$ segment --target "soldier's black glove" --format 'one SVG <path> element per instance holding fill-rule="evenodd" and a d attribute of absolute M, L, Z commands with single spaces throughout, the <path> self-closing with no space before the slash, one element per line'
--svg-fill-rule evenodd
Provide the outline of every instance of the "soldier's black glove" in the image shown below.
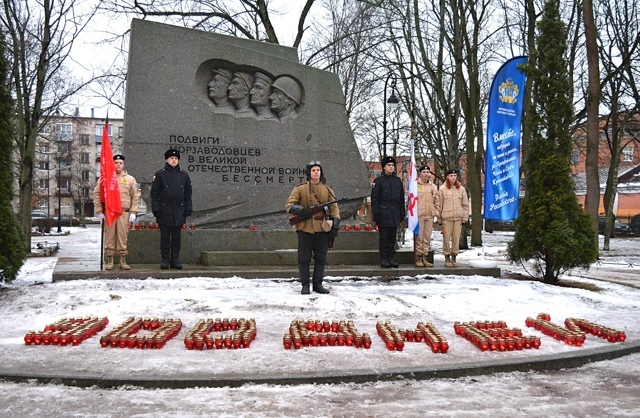
<path fill-rule="evenodd" d="M 291 213 L 295 215 L 299 215 L 306 219 L 306 218 L 310 218 L 312 216 L 312 212 L 307 208 L 303 206 L 295 204 L 293 205 L 292 205 L 289 211 Z"/>
<path fill-rule="evenodd" d="M 185 211 L 185 217 L 188 217 L 192 215 L 192 211 Z"/>
<path fill-rule="evenodd" d="M 334 238 L 337 237 L 339 230 L 340 218 L 332 218 L 333 222 L 333 226 L 331 230 L 330 231 L 330 238 Z"/>
<path fill-rule="evenodd" d="M 160 212 L 153 212 L 154 217 L 159 218 L 160 216 Z"/>

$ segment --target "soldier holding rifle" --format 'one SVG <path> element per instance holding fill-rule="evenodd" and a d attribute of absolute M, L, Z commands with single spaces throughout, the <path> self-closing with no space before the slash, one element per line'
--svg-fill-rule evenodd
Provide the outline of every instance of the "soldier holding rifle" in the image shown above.
<path fill-rule="evenodd" d="M 314 293 L 327 294 L 331 292 L 323 286 L 323 279 L 330 239 L 336 238 L 339 228 L 339 210 L 336 202 L 322 208 L 322 204 L 336 200 L 333 190 L 325 184 L 325 178 L 320 161 L 313 161 L 306 165 L 305 173 L 308 180 L 296 186 L 291 193 L 287 201 L 285 210 L 289 213 L 303 219 L 293 224 L 298 236 L 298 264 L 300 279 L 302 286 L 301 294 L 310 294 L 310 262 L 313 253 L 314 263 L 314 269 L 312 281 L 312 286 Z M 313 207 L 323 209 L 317 212 Z"/>

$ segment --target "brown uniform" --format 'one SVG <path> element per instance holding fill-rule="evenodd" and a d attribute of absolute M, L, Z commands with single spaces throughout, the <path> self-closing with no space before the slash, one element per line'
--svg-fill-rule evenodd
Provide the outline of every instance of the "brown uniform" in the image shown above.
<path fill-rule="evenodd" d="M 469 204 L 466 190 L 457 180 L 453 186 L 446 181 L 439 189 L 438 214 L 438 220 L 442 223 L 443 239 L 443 252 L 445 255 L 457 255 L 459 251 L 459 243 L 462 223 L 467 223 L 469 214 Z"/>
<path fill-rule="evenodd" d="M 285 209 L 288 213 L 292 205 L 297 204 L 309 208 L 315 205 L 335 200 L 334 194 L 332 189 L 324 184 L 312 185 L 310 190 L 310 183 L 304 182 L 295 187 L 288 198 Z M 321 212 L 310 218 L 302 221 L 294 225 L 294 229 L 312 234 L 323 232 L 321 227 L 323 218 L 325 213 Z M 339 211 L 337 203 L 329 206 L 331 218 L 340 218 Z"/>
<path fill-rule="evenodd" d="M 298 239 L 298 265 L 301 283 L 303 287 L 303 294 L 309 294 L 310 266 L 312 255 L 314 260 L 313 282 L 313 290 L 320 293 L 330 293 L 322 285 L 330 237 L 330 232 L 323 231 L 322 224 L 326 214 L 322 211 L 295 224 L 293 228 L 297 231 Z M 287 201 L 285 209 L 288 213 L 293 205 L 299 205 L 306 208 L 336 200 L 333 192 L 330 188 L 321 182 L 315 185 L 305 181 L 294 188 Z M 338 204 L 330 204 L 329 209 L 329 217 L 339 219 Z"/>
<path fill-rule="evenodd" d="M 126 169 L 118 175 L 118 182 L 123 212 L 121 216 L 116 219 L 112 225 L 105 225 L 105 254 L 109 254 L 128 255 L 127 243 L 129 228 L 129 214 L 138 214 L 141 196 L 135 178 L 127 174 Z M 98 183 L 94 190 L 94 206 L 96 214 L 103 213 L 104 208 L 100 198 L 100 184 Z"/>
<path fill-rule="evenodd" d="M 415 250 L 418 255 L 425 255 L 429 252 L 430 246 L 430 240 L 433 228 L 433 220 L 437 213 L 437 203 L 439 199 L 439 195 L 438 190 L 431 180 L 424 182 L 418 178 L 418 196 L 417 205 L 418 209 L 419 231 L 415 244 Z"/>

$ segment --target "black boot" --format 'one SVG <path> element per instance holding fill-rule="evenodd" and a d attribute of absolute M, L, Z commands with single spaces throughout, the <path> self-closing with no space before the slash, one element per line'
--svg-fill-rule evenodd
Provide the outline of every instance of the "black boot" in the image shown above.
<path fill-rule="evenodd" d="M 385 259 L 381 259 L 380 266 L 384 268 L 390 268 L 391 266 L 389 262 L 389 260 Z"/>
<path fill-rule="evenodd" d="M 176 252 L 172 251 L 170 267 L 174 269 L 182 269 L 182 265 L 179 260 L 179 252 Z"/>
<path fill-rule="evenodd" d="M 396 250 L 392 249 L 388 251 L 388 260 L 390 267 L 394 268 L 398 268 L 399 266 L 399 265 L 394 259 L 395 251 Z"/>
<path fill-rule="evenodd" d="M 160 267 L 162 269 L 168 269 L 169 267 L 170 262 L 169 261 L 169 252 L 167 251 L 162 251 L 161 254 L 162 259 Z"/>
<path fill-rule="evenodd" d="M 320 294 L 329 294 L 330 292 L 329 290 L 323 287 L 322 283 L 323 283 L 324 272 L 325 264 L 314 263 L 313 287 L 313 291 Z"/>
<path fill-rule="evenodd" d="M 309 265 L 299 264 L 298 264 L 300 280 L 302 287 L 301 294 L 306 295 L 310 294 L 310 280 Z"/>

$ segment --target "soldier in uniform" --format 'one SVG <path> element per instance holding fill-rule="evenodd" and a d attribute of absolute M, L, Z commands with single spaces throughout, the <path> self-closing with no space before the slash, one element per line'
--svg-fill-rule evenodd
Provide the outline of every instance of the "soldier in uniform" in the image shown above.
<path fill-rule="evenodd" d="M 392 267 L 396 269 L 400 265 L 394 260 L 397 228 L 405 217 L 405 203 L 404 186 L 401 179 L 395 175 L 395 158 L 388 156 L 384 156 L 381 163 L 383 170 L 381 175 L 374 180 L 371 196 L 372 213 L 379 232 L 379 241 L 380 263 L 381 267 L 386 268 Z"/>
<path fill-rule="evenodd" d="M 329 205 L 328 210 L 313 214 L 309 208 L 316 205 L 336 200 L 333 190 L 325 184 L 325 178 L 320 161 L 312 161 L 306 166 L 305 173 L 308 180 L 296 186 L 291 193 L 287 201 L 285 209 L 289 214 L 302 215 L 305 219 L 295 224 L 293 228 L 297 231 L 298 241 L 298 264 L 300 279 L 302 286 L 301 294 L 310 294 L 310 262 L 313 253 L 314 263 L 314 269 L 312 281 L 313 292 L 327 294 L 331 292 L 323 286 L 323 280 L 330 238 L 336 236 L 339 228 L 339 211 L 337 203 Z M 333 225 L 329 228 L 325 220 L 330 217 Z"/>
<path fill-rule="evenodd" d="M 113 158 L 116 171 L 122 207 L 122 212 L 121 216 L 117 218 L 113 224 L 105 226 L 105 251 L 106 261 L 105 270 L 112 270 L 114 267 L 114 258 L 117 253 L 119 256 L 120 268 L 126 270 L 131 269 L 126 260 L 128 253 L 127 246 L 129 227 L 129 223 L 135 222 L 139 208 L 141 196 L 135 178 L 128 174 L 125 168 L 125 156 L 117 154 Z M 105 218 L 103 202 L 101 201 L 100 190 L 100 183 L 98 183 L 94 190 L 94 207 L 98 217 L 103 222 Z"/>
<path fill-rule="evenodd" d="M 192 187 L 190 178 L 187 172 L 182 170 L 179 165 L 180 152 L 174 149 L 170 149 L 165 152 L 165 167 L 155 173 L 150 193 L 152 200 L 152 211 L 160 227 L 161 237 L 161 269 L 166 269 L 170 267 L 176 269 L 181 269 L 182 265 L 179 260 L 181 240 L 181 228 L 186 222 L 186 218 L 192 214 Z"/>
<path fill-rule="evenodd" d="M 429 167 L 425 165 L 419 168 L 419 177 L 417 181 L 418 187 L 418 196 L 417 203 L 419 226 L 419 232 L 415 239 L 415 249 L 416 253 L 415 264 L 416 267 L 433 267 L 433 264 L 427 260 L 427 254 L 429 253 L 431 236 L 433 228 L 433 222 L 434 218 L 437 214 L 436 209 L 439 195 L 438 189 L 433 183 L 431 179 L 431 172 Z"/>

